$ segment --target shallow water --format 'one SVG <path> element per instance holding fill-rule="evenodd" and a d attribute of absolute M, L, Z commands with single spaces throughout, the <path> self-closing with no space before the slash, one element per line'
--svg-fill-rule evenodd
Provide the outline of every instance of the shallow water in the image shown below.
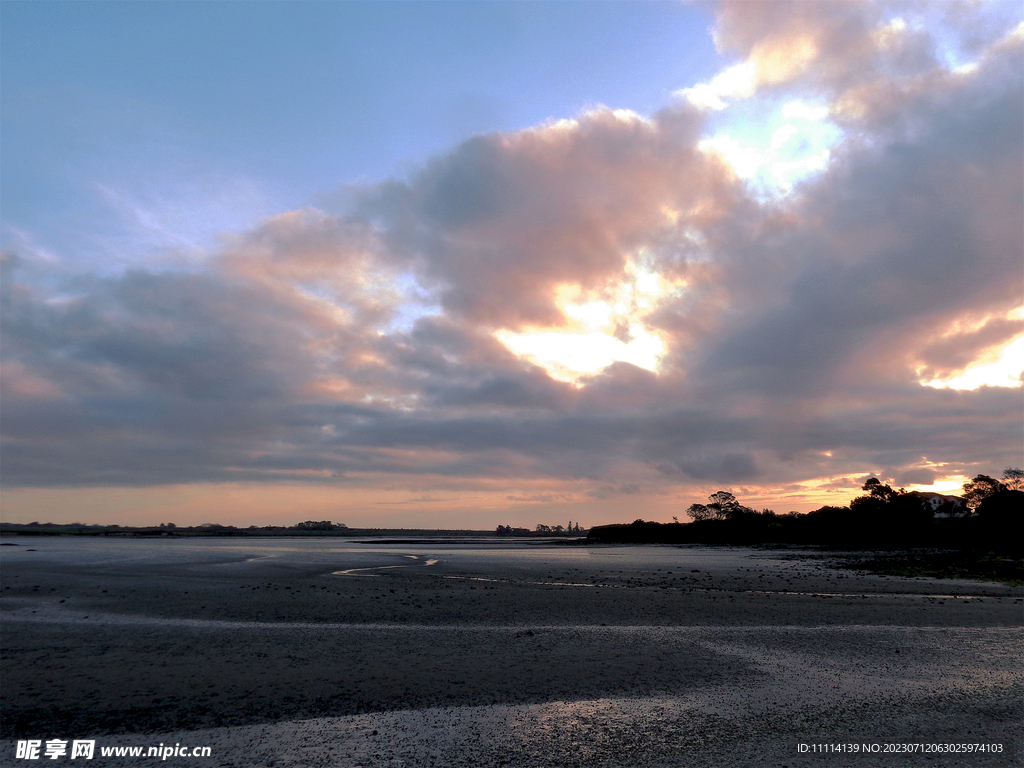
<path fill-rule="evenodd" d="M 441 538 L 396 544 L 383 537 L 379 539 L 295 538 L 250 539 L 224 538 L 165 538 L 20 537 L 4 541 L 18 546 L 0 546 L 0 563 L 34 561 L 77 566 L 173 564 L 218 565 L 274 560 L 309 566 L 353 563 L 352 568 L 395 566 L 418 567 L 431 560 L 465 570 L 504 571 L 550 566 L 554 568 L 579 567 L 649 572 L 672 568 L 723 569 L 766 567 L 793 569 L 801 564 L 770 553 L 758 554 L 749 549 L 657 546 L 567 546 L 540 542 L 487 538 L 471 543 L 457 543 Z"/>

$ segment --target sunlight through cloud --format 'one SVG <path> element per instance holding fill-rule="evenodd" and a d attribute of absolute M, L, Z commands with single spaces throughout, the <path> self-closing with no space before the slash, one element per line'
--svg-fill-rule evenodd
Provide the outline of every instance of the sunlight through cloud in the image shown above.
<path fill-rule="evenodd" d="M 797 183 L 827 169 L 831 158 L 831 149 L 842 138 L 840 129 L 828 120 L 828 108 L 821 105 L 810 105 L 800 101 L 790 101 L 761 120 L 752 115 L 742 119 L 737 116 L 722 121 L 722 132 L 698 142 L 698 149 L 706 154 L 715 154 L 729 166 L 738 177 L 748 182 L 758 194 L 768 197 L 787 196 Z"/>
<path fill-rule="evenodd" d="M 1021 387 L 1024 374 L 1024 336 L 1018 338 L 1005 347 L 998 361 L 969 366 L 958 376 L 945 380 L 935 379 L 920 382 L 922 385 L 939 389 L 973 390 L 983 386 L 1006 387 Z"/>
<path fill-rule="evenodd" d="M 964 484 L 970 481 L 970 478 L 965 475 L 955 475 L 957 476 L 947 477 L 926 485 L 920 484 L 913 484 L 906 490 L 956 495 L 961 492 Z"/>
<path fill-rule="evenodd" d="M 663 298 L 679 288 L 683 283 L 667 280 L 659 274 L 629 261 L 626 271 L 626 279 L 617 286 L 612 295 L 596 299 L 585 296 L 578 286 L 562 286 L 559 290 L 558 305 L 570 322 L 567 327 L 519 332 L 499 331 L 494 334 L 512 352 L 545 368 L 553 378 L 576 384 L 585 376 L 597 373 L 615 362 L 626 362 L 653 372 L 657 371 L 665 346 L 661 338 L 645 326 L 643 318 Z"/>
<path fill-rule="evenodd" d="M 498 331 L 497 336 L 511 351 L 544 367 L 554 379 L 578 384 L 581 377 L 599 372 L 615 362 L 626 362 L 651 371 L 656 371 L 659 358 L 664 351 L 664 346 L 660 339 L 640 325 L 630 325 L 629 330 L 630 340 L 626 342 L 600 331 L 587 333 L 552 331 L 517 334 Z"/>

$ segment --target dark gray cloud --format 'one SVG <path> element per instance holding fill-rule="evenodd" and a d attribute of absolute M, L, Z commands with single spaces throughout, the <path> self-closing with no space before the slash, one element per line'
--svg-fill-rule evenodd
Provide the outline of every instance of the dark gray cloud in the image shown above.
<path fill-rule="evenodd" d="M 219 256 L 194 273 L 138 271 L 53 285 L 31 280 L 8 255 L 2 279 L 3 479 L 6 487 L 138 486 L 198 482 L 367 483 L 366 477 L 434 477 L 455 487 L 476 479 L 583 483 L 592 499 L 653 494 L 663 487 L 743 484 L 794 489 L 797 483 L 878 473 L 908 483 L 1019 463 L 1020 389 L 991 387 L 962 391 L 921 386 L 921 379 L 952 375 L 1021 332 L 1023 322 L 1008 315 L 1021 304 L 1024 96 L 1019 38 L 981 46 L 978 71 L 961 75 L 945 71 L 917 32 L 881 53 L 876 33 L 883 12 L 850 4 L 763 4 L 749 20 L 727 3 L 721 19 L 722 44 L 764 62 L 810 34 L 821 70 L 790 68 L 762 78 L 766 89 L 811 87 L 840 103 L 848 136 L 829 169 L 784 201 L 759 202 L 721 161 L 697 148 L 705 118 L 691 107 L 670 108 L 650 118 L 603 109 L 526 131 L 473 138 L 405 180 L 350 191 L 347 212 L 298 211 L 284 214 L 229 242 Z M 598 298 L 610 296 L 640 256 L 652 270 L 681 283 L 646 316 L 668 349 L 657 374 L 621 361 L 575 383 L 558 380 L 537 363 L 516 356 L 493 335 L 499 329 L 559 328 L 566 320 L 557 291 L 568 285 Z M 547 489 L 501 495 L 515 503 L 567 501 L 573 493 Z M 412 294 L 425 317 L 403 322 Z"/>

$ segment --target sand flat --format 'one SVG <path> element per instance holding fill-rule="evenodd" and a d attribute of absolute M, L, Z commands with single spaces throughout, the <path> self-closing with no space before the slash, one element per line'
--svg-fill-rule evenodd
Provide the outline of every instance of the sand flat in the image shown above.
<path fill-rule="evenodd" d="M 100 745 L 209 744 L 217 766 L 535 765 L 539 766 L 818 765 L 826 758 L 798 754 L 796 744 L 832 740 L 1001 741 L 1005 752 L 996 755 L 858 756 L 856 765 L 1010 765 L 1020 738 L 1024 677 L 1019 660 L 1024 614 L 1020 589 L 992 583 L 888 578 L 837 570 L 819 556 L 736 548 L 510 546 L 506 543 L 385 545 L 316 540 L 165 542 L 49 540 L 3 549 L 2 626 L 5 742 L 0 764 L 15 764 L 12 738 L 96 737 Z"/>

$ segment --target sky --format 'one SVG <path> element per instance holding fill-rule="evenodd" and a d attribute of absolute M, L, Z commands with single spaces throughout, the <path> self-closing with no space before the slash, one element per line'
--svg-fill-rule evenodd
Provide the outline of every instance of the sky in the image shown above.
<path fill-rule="evenodd" d="M 327 519 L 357 527 L 478 528 L 672 519 L 721 488 L 752 508 L 802 512 L 851 500 L 870 475 L 897 486 L 953 493 L 973 475 L 1024 465 L 1024 10 L 1019 3 L 821 2 L 77 2 L 8 0 L 0 5 L 0 477 L 3 521 L 268 525 Z"/>

